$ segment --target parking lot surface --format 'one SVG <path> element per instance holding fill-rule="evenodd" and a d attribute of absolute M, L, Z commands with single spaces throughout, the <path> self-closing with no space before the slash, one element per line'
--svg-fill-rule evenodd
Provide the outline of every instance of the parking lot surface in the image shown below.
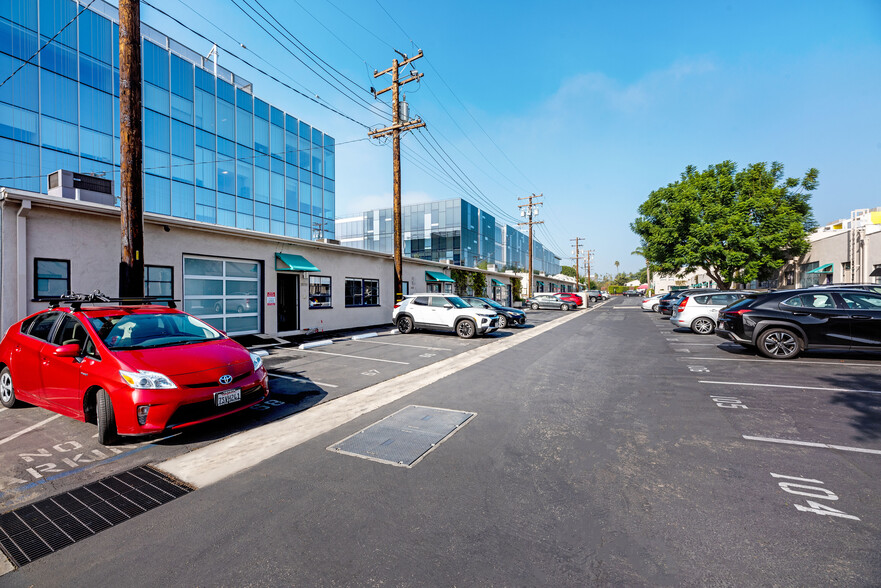
<path fill-rule="evenodd" d="M 401 336 L 392 325 L 333 336 L 333 345 L 301 350 L 291 346 L 273 348 L 264 362 L 270 374 L 270 396 L 266 401 L 242 413 L 160 437 L 123 438 L 120 444 L 108 447 L 98 444 L 96 427 L 37 407 L 29 406 L 13 409 L 0 409 L 0 514 L 15 507 L 139 465 L 164 461 L 245 430 L 249 430 L 331 400 L 506 337 L 513 337 L 562 316 L 560 311 L 527 309 L 528 321 L 524 327 L 500 330 L 483 337 L 464 340 L 451 333 L 416 332 Z M 361 339 L 351 339 L 366 334 L 377 336 Z"/>
<path fill-rule="evenodd" d="M 302 585 L 753 586 L 874 586 L 881 575 L 878 540 L 881 535 L 881 386 L 881 357 L 872 354 L 808 353 L 792 361 L 768 360 L 718 337 L 694 335 L 639 307 L 638 300 L 617 298 L 564 322 L 561 312 L 530 313 L 530 321 L 552 327 L 511 347 L 354 416 L 335 414 L 332 407 L 375 387 L 374 379 L 439 366 L 484 352 L 496 341 L 515 341 L 530 329 L 465 342 L 444 334 L 384 335 L 317 348 L 335 356 L 287 349 L 273 351 L 269 370 L 287 377 L 289 402 L 264 412 L 301 410 L 299 414 L 267 426 L 307 426 L 305 416 L 323 410 L 338 421 L 250 468 L 197 488 L 194 492 L 2 577 L 12 586 L 43 585 L 63 571 L 70 584 L 107 583 L 210 585 Z M 469 420 L 411 468 L 333 450 L 410 407 L 462 412 Z"/>

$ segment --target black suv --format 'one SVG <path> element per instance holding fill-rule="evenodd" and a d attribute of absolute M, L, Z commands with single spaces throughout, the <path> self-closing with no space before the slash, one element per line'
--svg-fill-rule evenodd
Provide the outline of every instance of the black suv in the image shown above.
<path fill-rule="evenodd" d="M 475 308 L 481 308 L 495 311 L 499 317 L 498 328 L 505 328 L 511 326 L 521 326 L 525 324 L 526 320 L 526 315 L 524 311 L 517 309 L 501 305 L 496 301 L 486 297 L 466 296 L 460 298 L 470 305 Z"/>
<path fill-rule="evenodd" d="M 779 291 L 748 295 L 743 299 L 719 311 L 717 335 L 749 347 L 756 347 L 762 355 L 775 359 L 790 359 L 807 349 L 840 349 L 881 350 L 881 294 L 866 290 L 843 286 Z"/>

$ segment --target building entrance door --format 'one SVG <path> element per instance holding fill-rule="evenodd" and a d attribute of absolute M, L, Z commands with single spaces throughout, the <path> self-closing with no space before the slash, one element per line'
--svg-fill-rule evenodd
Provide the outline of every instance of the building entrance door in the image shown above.
<path fill-rule="evenodd" d="M 278 297 L 277 306 L 278 332 L 291 331 L 299 329 L 298 300 L 299 274 L 277 273 L 277 280 Z"/>

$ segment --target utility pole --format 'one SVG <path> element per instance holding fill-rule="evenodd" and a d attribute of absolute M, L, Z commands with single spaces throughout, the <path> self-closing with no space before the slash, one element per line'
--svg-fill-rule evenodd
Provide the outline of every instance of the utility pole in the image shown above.
<path fill-rule="evenodd" d="M 120 126 L 120 163 L 121 179 L 120 202 L 121 237 L 121 258 L 119 274 L 119 297 L 144 297 L 143 223 L 142 154 L 141 67 L 140 0 L 119 0 Z"/>
<path fill-rule="evenodd" d="M 529 225 L 529 263 L 528 272 L 529 276 L 528 283 L 528 298 L 531 298 L 533 294 L 533 230 L 532 228 L 534 224 L 543 224 L 543 221 L 534 221 L 532 218 L 538 214 L 538 206 L 542 206 L 543 202 L 537 199 L 543 198 L 543 194 L 537 195 L 533 194 L 526 197 L 517 198 L 520 200 L 528 200 L 528 204 L 521 204 L 517 207 L 521 209 L 521 216 L 528 218 L 527 222 L 518 223 L 518 226 Z"/>
<path fill-rule="evenodd" d="M 588 282 L 587 289 L 591 289 L 591 278 L 590 263 L 591 259 L 595 253 L 595 250 L 588 250 L 585 252 L 585 256 L 587 268 L 587 274 Z"/>
<path fill-rule="evenodd" d="M 576 286 L 579 286 L 579 271 L 580 249 L 580 242 L 585 238 L 577 237 L 569 241 L 574 241 L 575 247 L 574 252 L 574 258 L 569 258 L 575 260 L 576 282 Z"/>
<path fill-rule="evenodd" d="M 400 133 L 425 126 L 421 119 L 409 120 L 409 114 L 406 101 L 399 101 L 399 87 L 423 77 L 423 74 L 411 69 L 409 77 L 400 80 L 399 69 L 424 56 L 421 49 L 413 58 L 395 50 L 403 59 L 400 63 L 396 57 L 391 67 L 381 72 L 374 71 L 374 78 L 390 73 L 392 77 L 392 85 L 380 91 L 374 91 L 374 98 L 391 90 L 393 101 L 393 118 L 392 125 L 384 128 L 369 132 L 368 136 L 372 138 L 378 138 L 390 135 L 393 137 L 393 201 L 394 261 L 395 271 L 394 287 L 395 295 L 393 301 L 397 302 L 403 299 L 402 241 L 401 198 Z"/>

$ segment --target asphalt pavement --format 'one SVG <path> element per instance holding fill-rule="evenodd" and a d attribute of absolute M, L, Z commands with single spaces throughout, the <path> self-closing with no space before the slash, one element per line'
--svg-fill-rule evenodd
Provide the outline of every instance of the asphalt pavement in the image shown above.
<path fill-rule="evenodd" d="M 0 577 L 0 585 L 16 586 L 101 583 L 105 585 L 304 586 L 493 586 L 678 585 L 874 586 L 881 575 L 881 485 L 881 355 L 808 353 L 794 361 L 770 361 L 717 337 L 694 335 L 638 308 L 638 300 L 617 298 L 592 310 L 566 314 L 544 310 L 532 337 L 526 329 L 472 342 L 430 333 L 337 343 L 322 350 L 338 355 L 277 350 L 268 365 L 288 383 L 290 401 L 259 412 L 293 411 L 246 427 L 240 438 L 264 427 L 277 432 L 280 444 L 298 427 L 317 427 L 316 410 L 339 421 L 247 468 Z M 474 414 L 410 467 L 333 451 L 333 447 L 411 406 Z M 228 444 L 228 431 L 219 444 L 206 438 L 166 455 L 143 449 L 151 463 Z M 382 386 L 433 372 L 438 375 L 381 403 Z M 374 410 L 341 414 L 334 409 L 374 390 Z M 480 360 L 459 370 L 449 367 L 479 354 Z M 130 466 L 139 460 L 128 456 L 117 461 Z M 34 422 L 53 416 L 44 410 Z"/>

